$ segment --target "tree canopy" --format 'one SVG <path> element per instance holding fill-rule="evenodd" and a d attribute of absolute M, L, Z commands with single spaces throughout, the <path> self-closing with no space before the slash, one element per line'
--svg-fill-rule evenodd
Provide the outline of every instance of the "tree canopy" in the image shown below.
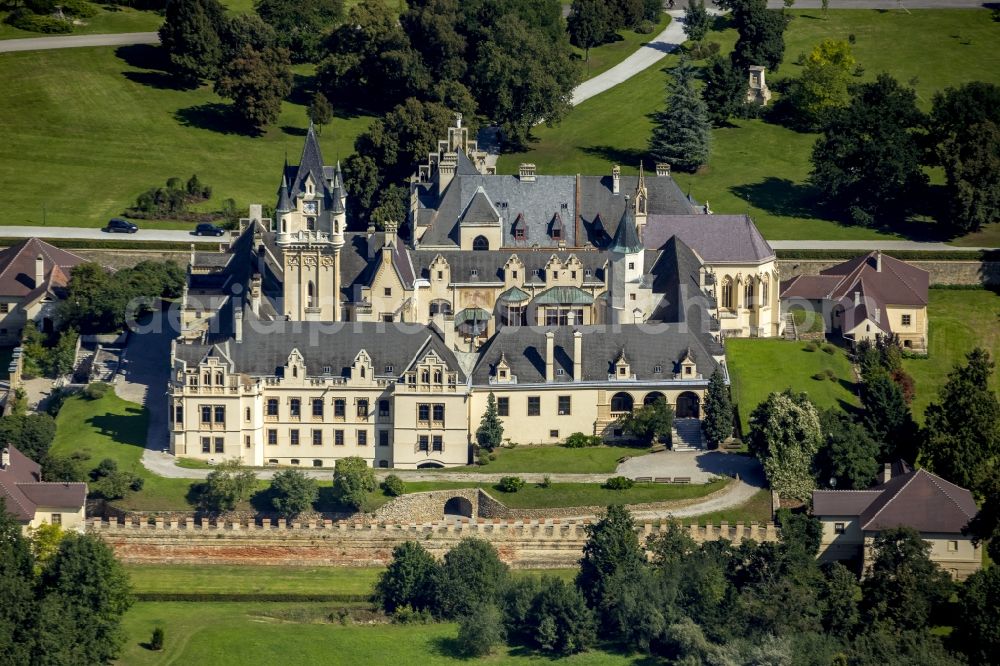
<path fill-rule="evenodd" d="M 258 0 L 255 5 L 255 11 L 265 22 L 274 28 L 278 45 L 290 52 L 293 62 L 305 62 L 315 60 L 319 55 L 321 42 L 325 35 L 343 16 L 344 0 L 296 0 L 292 3 L 281 0 Z"/>
<path fill-rule="evenodd" d="M 217 0 L 170 0 L 166 4 L 164 22 L 159 30 L 160 41 L 168 56 L 171 69 L 180 80 L 195 87 L 203 78 L 213 78 L 222 55 L 222 50 L 219 32 L 225 20 L 225 10 Z"/>
<path fill-rule="evenodd" d="M 491 392 L 487 399 L 486 409 L 482 416 L 480 425 L 476 432 L 476 439 L 479 446 L 491 451 L 502 443 L 503 433 L 503 425 L 499 417 L 494 394 Z"/>
<path fill-rule="evenodd" d="M 656 161 L 671 164 L 673 168 L 692 171 L 708 161 L 711 136 L 706 106 L 695 85 L 695 69 L 687 58 L 682 57 L 677 66 L 670 70 L 671 76 L 667 80 L 666 108 L 656 114 L 648 151 Z"/>
<path fill-rule="evenodd" d="M 338 459 L 335 463 L 333 482 L 334 494 L 338 501 L 351 508 L 358 510 L 363 509 L 367 504 L 367 495 L 377 489 L 377 482 L 374 472 L 365 459 L 355 456 Z"/>
<path fill-rule="evenodd" d="M 706 442 L 709 448 L 716 448 L 733 434 L 734 413 L 729 391 L 721 370 L 717 368 L 711 376 L 705 398 L 704 407 L 704 418 L 702 422 L 702 426 Z"/>
<path fill-rule="evenodd" d="M 781 495 L 805 500 L 815 486 L 812 470 L 813 459 L 822 442 L 819 417 L 816 409 L 805 394 L 797 394 L 787 390 L 781 393 L 772 393 L 750 414 L 748 447 L 760 460 L 771 487 Z"/>

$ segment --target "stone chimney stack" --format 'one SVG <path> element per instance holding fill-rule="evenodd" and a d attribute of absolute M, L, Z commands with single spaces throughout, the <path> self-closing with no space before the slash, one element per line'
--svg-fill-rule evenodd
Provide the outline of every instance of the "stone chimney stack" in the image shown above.
<path fill-rule="evenodd" d="M 553 382 L 554 378 L 554 332 L 550 330 L 545 333 L 546 340 L 545 371 L 545 382 Z"/>
<path fill-rule="evenodd" d="M 854 294 L 854 306 L 857 307 L 861 305 L 861 292 L 859 291 L 855 291 Z"/>
<path fill-rule="evenodd" d="M 876 271 L 880 273 L 882 270 L 882 252 L 877 250 L 875 254 L 876 264 Z"/>
<path fill-rule="evenodd" d="M 656 177 L 669 177 L 671 168 L 669 163 L 656 163 Z"/>
<path fill-rule="evenodd" d="M 10 464 L 10 456 L 9 449 L 6 447 L 0 451 L 0 469 L 7 469 Z"/>
<path fill-rule="evenodd" d="M 234 309 L 234 338 L 237 343 L 242 343 L 243 339 L 243 332 L 244 316 L 242 304 L 237 304 Z"/>
<path fill-rule="evenodd" d="M 45 275 L 44 262 L 44 258 L 42 254 L 38 254 L 35 260 L 35 287 L 37 288 L 43 284 Z"/>
<path fill-rule="evenodd" d="M 614 165 L 612 169 L 612 192 L 616 195 L 620 194 L 620 183 L 621 171 L 619 165 Z"/>
<path fill-rule="evenodd" d="M 532 163 L 521 163 L 519 167 L 519 180 L 522 182 L 535 182 L 536 178 L 536 166 Z"/>
<path fill-rule="evenodd" d="M 582 334 L 579 330 L 575 330 L 573 334 L 574 340 L 573 363 L 573 381 L 578 382 L 582 381 Z"/>
<path fill-rule="evenodd" d="M 885 463 L 882 472 L 881 479 L 881 483 L 886 483 L 891 480 L 892 476 L 892 463 Z"/>
<path fill-rule="evenodd" d="M 250 300 L 250 308 L 255 315 L 259 315 L 261 302 L 262 290 L 262 278 L 260 273 L 255 273 L 251 279 L 249 292 Z"/>

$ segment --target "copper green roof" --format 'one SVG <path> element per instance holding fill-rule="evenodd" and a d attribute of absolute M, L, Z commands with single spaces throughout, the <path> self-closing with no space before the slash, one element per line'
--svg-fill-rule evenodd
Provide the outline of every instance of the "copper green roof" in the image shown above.
<path fill-rule="evenodd" d="M 455 315 L 454 320 L 456 325 L 471 321 L 484 321 L 489 320 L 491 316 L 489 312 L 481 308 L 467 308 L 460 311 Z"/>
<path fill-rule="evenodd" d="M 530 295 L 516 286 L 515 286 L 499 294 L 498 301 L 510 303 L 521 303 L 530 300 Z"/>
<path fill-rule="evenodd" d="M 548 304 L 575 305 L 588 305 L 592 304 L 594 299 L 592 295 L 576 287 L 565 286 L 551 288 L 541 293 L 534 299 L 534 303 L 541 305 Z"/>

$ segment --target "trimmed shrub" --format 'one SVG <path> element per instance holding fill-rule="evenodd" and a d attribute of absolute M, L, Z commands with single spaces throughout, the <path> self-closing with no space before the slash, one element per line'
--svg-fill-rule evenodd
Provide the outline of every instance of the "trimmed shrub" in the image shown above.
<path fill-rule="evenodd" d="M 477 465 L 484 466 L 488 465 L 491 460 L 490 452 L 485 449 L 480 449 L 477 455 Z"/>
<path fill-rule="evenodd" d="M 89 400 L 98 400 L 104 397 L 112 388 L 109 384 L 102 382 L 95 382 L 90 384 L 89 384 L 83 389 L 82 393 L 85 398 Z"/>
<path fill-rule="evenodd" d="M 836 351 L 836 347 L 830 344 L 825 344 L 827 345 L 823 345 L 822 350 L 826 353 L 830 355 L 834 355 Z"/>
<path fill-rule="evenodd" d="M 825 372 L 818 372 L 811 375 L 812 379 L 820 381 L 828 379 L 827 378 L 827 376 Z"/>
<path fill-rule="evenodd" d="M 609 477 L 604 484 L 604 488 L 611 490 L 626 490 L 630 489 L 634 486 L 634 482 L 631 478 L 623 476 Z"/>
<path fill-rule="evenodd" d="M 84 0 L 58 0 L 64 13 L 81 18 L 88 18 L 97 15 L 97 8 L 91 3 Z"/>
<path fill-rule="evenodd" d="M 137 476 L 133 476 L 129 485 L 129 488 L 133 491 L 141 491 L 144 486 L 144 478 Z"/>
<path fill-rule="evenodd" d="M 401 496 L 404 492 L 405 487 L 402 479 L 396 475 L 388 475 L 382 482 L 382 488 L 385 494 L 394 497 Z"/>
<path fill-rule="evenodd" d="M 151 650 L 155 651 L 159 651 L 163 649 L 164 641 L 164 631 L 162 627 L 157 627 L 153 630 L 149 645 Z"/>
<path fill-rule="evenodd" d="M 500 490 L 506 493 L 513 493 L 518 491 L 525 486 L 525 482 L 522 478 L 515 476 L 505 476 L 500 479 L 498 486 Z"/>
<path fill-rule="evenodd" d="M 567 448 L 583 448 L 599 446 L 603 444 L 603 440 L 600 436 L 592 435 L 587 435 L 581 432 L 576 432 L 567 437 L 566 441 L 561 445 Z"/>
<path fill-rule="evenodd" d="M 72 24 L 68 21 L 59 19 L 46 15 L 37 15 L 22 6 L 10 13 L 4 21 L 10 25 L 22 30 L 47 34 L 63 34 L 72 32 Z"/>

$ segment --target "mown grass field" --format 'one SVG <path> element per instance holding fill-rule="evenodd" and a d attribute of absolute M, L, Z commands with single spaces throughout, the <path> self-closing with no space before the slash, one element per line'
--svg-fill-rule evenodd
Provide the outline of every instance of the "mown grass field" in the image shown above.
<path fill-rule="evenodd" d="M 934 91 L 974 80 L 1000 82 L 1000 23 L 993 22 L 987 10 L 914 10 L 910 12 L 830 9 L 825 20 L 818 10 L 797 10 L 786 34 L 786 58 L 778 72 L 768 72 L 768 84 L 775 89 L 783 78 L 798 77 L 802 67 L 794 64 L 799 53 L 808 53 L 823 37 L 845 39 L 855 35 L 854 53 L 865 74 L 856 81 L 866 81 L 885 71 L 916 88 L 921 106 L 928 110 Z M 863 228 L 844 226 L 826 217 L 815 205 L 815 191 L 805 182 L 810 170 L 809 157 L 816 135 L 803 133 L 762 120 L 734 121 L 733 126 L 714 130 L 710 163 L 696 174 L 674 173 L 679 185 L 700 201 L 708 201 L 718 213 L 742 213 L 748 210 L 768 239 L 874 239 L 894 236 Z M 610 173 L 611 164 L 620 162 L 624 171 L 633 173 L 645 155 L 651 126 L 650 114 L 663 109 L 665 75 L 658 65 L 579 106 L 556 128 L 538 127 L 534 132 L 538 140 L 527 152 L 502 156 L 497 169 L 503 173 L 515 173 L 519 162 L 536 162 L 539 173 Z M 968 245 L 1000 244 L 1000 223 L 955 242 Z M 708 39 L 721 44 L 723 53 L 730 51 L 737 37 L 733 29 L 710 32 Z M 677 61 L 673 54 L 663 61 L 671 68 Z"/>
<path fill-rule="evenodd" d="M 726 340 L 726 355 L 734 401 L 738 407 L 741 426 L 745 434 L 751 411 L 772 392 L 790 388 L 796 392 L 805 392 L 820 409 L 836 407 L 852 407 L 858 404 L 851 365 L 844 351 L 838 347 L 832 355 L 819 350 L 809 352 L 805 343 L 780 340 L 746 339 L 731 338 Z M 835 373 L 836 381 L 812 379 L 812 375 L 829 370 Z"/>
<path fill-rule="evenodd" d="M 94 16 L 83 19 L 84 23 L 75 26 L 71 34 L 78 35 L 112 33 L 145 32 L 157 30 L 163 21 L 162 16 L 152 11 L 142 11 L 126 7 L 94 5 L 98 13 Z M 3 22 L 8 12 L 0 12 L 0 40 L 9 39 L 17 39 L 50 36 L 41 33 L 31 32 L 18 29 Z"/>
<path fill-rule="evenodd" d="M 455 472 L 482 472 L 487 473 L 510 472 L 564 473 L 591 473 L 614 472 L 620 459 L 625 456 L 634 457 L 648 454 L 648 449 L 644 448 L 620 446 L 604 446 L 573 449 L 560 446 L 531 446 L 533 447 L 501 448 L 495 450 L 496 460 L 492 461 L 486 466 L 471 466 L 448 468 L 444 471 Z"/>
<path fill-rule="evenodd" d="M 397 666 L 408 664 L 428 665 L 471 663 L 458 655 L 455 640 L 458 626 L 450 622 L 424 625 L 342 625 L 335 619 L 339 607 L 327 604 L 139 602 L 126 614 L 123 625 L 128 640 L 118 663 L 141 666 L 148 664 L 211 664 L 219 666 L 310 664 L 378 665 Z M 637 658 L 595 650 L 558 661 L 569 666 L 615 666 L 646 662 Z M 514 664 L 552 664 L 552 658 L 516 649 L 501 648 L 499 652 L 475 663 Z M 152 652 L 144 646 L 155 626 L 163 627 L 167 636 L 163 652 Z"/>
<path fill-rule="evenodd" d="M 150 187 L 160 187 L 172 175 L 186 179 L 193 173 L 213 188 L 212 199 L 198 207 L 216 211 L 227 197 L 235 199 L 242 208 L 253 202 L 272 204 L 285 154 L 297 161 L 308 122 L 306 112 L 309 67 L 296 67 L 297 92 L 284 105 L 279 121 L 258 138 L 229 130 L 226 103 L 206 85 L 196 90 L 179 90 L 162 70 L 159 50 L 151 45 L 70 49 L 0 54 L 0 79 L 3 83 L 4 104 L 0 105 L 0 204 L 4 225 L 99 226 L 134 202 L 136 196 Z M 351 154 L 355 137 L 367 128 L 370 117 L 335 118 L 319 138 L 328 163 Z M 191 223 L 139 222 L 146 228 L 189 228 Z"/>
<path fill-rule="evenodd" d="M 581 69 L 583 79 L 591 78 L 606 71 L 619 63 L 661 32 L 669 25 L 671 17 L 664 12 L 650 34 L 640 34 L 628 29 L 618 30 L 619 40 L 590 49 L 589 60 L 585 60 L 585 50 L 573 47 L 573 51 L 581 60 Z"/>
<path fill-rule="evenodd" d="M 936 400 L 939 389 L 947 380 L 947 376 L 954 366 L 965 362 L 965 354 L 978 345 L 988 350 L 995 362 L 1000 360 L 1000 293 L 986 290 L 960 290 L 930 289 L 928 310 L 929 322 L 929 352 L 927 358 L 904 359 L 904 368 L 915 379 L 915 394 L 912 407 L 915 416 L 920 423 L 927 405 Z M 1000 377 L 995 369 L 992 379 L 993 388 L 1000 391 Z"/>

